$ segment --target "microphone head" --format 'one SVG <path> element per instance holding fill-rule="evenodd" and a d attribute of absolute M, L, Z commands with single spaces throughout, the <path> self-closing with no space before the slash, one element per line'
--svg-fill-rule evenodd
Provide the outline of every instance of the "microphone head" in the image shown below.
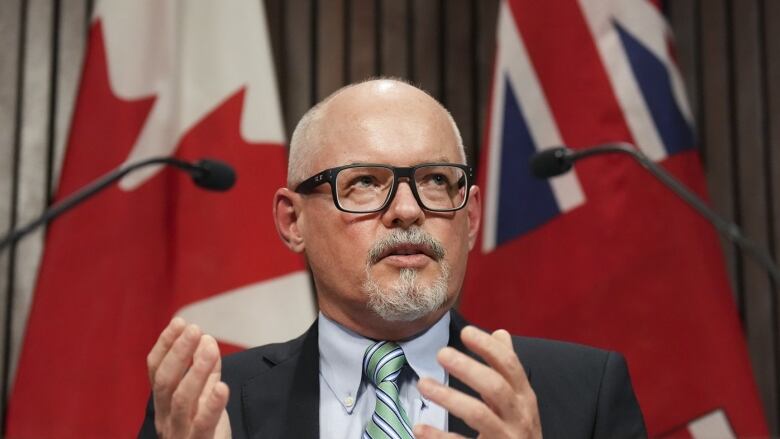
<path fill-rule="evenodd" d="M 539 179 L 545 179 L 563 174 L 571 169 L 574 161 L 572 155 L 572 151 L 565 147 L 554 147 L 539 151 L 533 155 L 530 161 L 530 166 L 532 174 Z"/>
<path fill-rule="evenodd" d="M 194 164 L 199 172 L 193 173 L 192 178 L 196 185 L 207 190 L 218 191 L 227 191 L 234 185 L 236 178 L 235 172 L 231 166 L 226 163 L 217 160 L 209 159 L 203 159 Z"/>

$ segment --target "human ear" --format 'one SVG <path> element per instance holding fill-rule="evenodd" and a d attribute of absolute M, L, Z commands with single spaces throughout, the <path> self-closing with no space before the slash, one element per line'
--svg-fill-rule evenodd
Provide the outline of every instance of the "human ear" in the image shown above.
<path fill-rule="evenodd" d="M 298 253 L 303 252 L 305 245 L 303 237 L 300 230 L 300 195 L 299 195 L 287 188 L 279 188 L 274 195 L 273 208 L 274 221 L 277 231 L 284 244 L 291 250 Z"/>
<path fill-rule="evenodd" d="M 475 185 L 470 188 L 468 204 L 466 208 L 468 216 L 468 227 L 469 247 L 470 251 L 475 246 L 481 220 L 481 192 L 478 186 Z"/>

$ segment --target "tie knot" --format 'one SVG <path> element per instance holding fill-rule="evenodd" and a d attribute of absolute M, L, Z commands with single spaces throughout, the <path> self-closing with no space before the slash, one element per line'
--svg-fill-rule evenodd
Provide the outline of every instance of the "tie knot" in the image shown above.
<path fill-rule="evenodd" d="M 393 342 L 379 341 L 370 346 L 365 353 L 363 363 L 363 372 L 373 385 L 378 386 L 383 382 L 395 382 L 403 367 L 406 363 L 406 358 L 400 346 Z"/>

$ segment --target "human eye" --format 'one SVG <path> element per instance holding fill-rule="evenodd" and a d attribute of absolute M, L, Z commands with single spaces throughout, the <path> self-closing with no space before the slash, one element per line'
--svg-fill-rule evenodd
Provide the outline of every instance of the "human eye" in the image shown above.
<path fill-rule="evenodd" d="M 430 169 L 423 173 L 418 180 L 418 184 L 423 186 L 434 187 L 439 187 L 444 188 L 449 187 L 452 183 L 451 175 L 445 171 L 438 169 Z"/>
<path fill-rule="evenodd" d="M 344 194 L 350 193 L 375 192 L 382 190 L 392 184 L 392 171 L 388 169 L 377 167 L 356 167 L 345 169 L 337 175 L 337 187 L 340 192 Z"/>
<path fill-rule="evenodd" d="M 435 173 L 437 174 L 433 174 L 429 177 L 431 182 L 436 185 L 442 186 L 447 185 L 449 184 L 449 180 L 448 176 L 445 175 L 440 173 Z"/>
<path fill-rule="evenodd" d="M 359 174 L 353 175 L 351 179 L 348 184 L 349 187 L 356 188 L 371 188 L 379 186 L 379 182 L 375 175 L 366 173 L 364 174 Z"/>

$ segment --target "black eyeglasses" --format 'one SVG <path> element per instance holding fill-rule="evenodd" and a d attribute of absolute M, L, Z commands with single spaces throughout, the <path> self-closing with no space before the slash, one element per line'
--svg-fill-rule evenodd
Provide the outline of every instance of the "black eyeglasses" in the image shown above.
<path fill-rule="evenodd" d="M 473 169 L 466 165 L 446 163 L 430 163 L 407 167 L 397 167 L 379 164 L 355 164 L 327 169 L 303 181 L 295 188 L 295 192 L 305 194 L 311 193 L 316 187 L 327 182 L 331 187 L 334 203 L 339 210 L 351 213 L 370 213 L 382 210 L 392 201 L 397 190 L 399 178 L 406 178 L 413 194 L 420 206 L 427 210 L 437 212 L 447 212 L 459 210 L 465 206 L 473 176 Z"/>

